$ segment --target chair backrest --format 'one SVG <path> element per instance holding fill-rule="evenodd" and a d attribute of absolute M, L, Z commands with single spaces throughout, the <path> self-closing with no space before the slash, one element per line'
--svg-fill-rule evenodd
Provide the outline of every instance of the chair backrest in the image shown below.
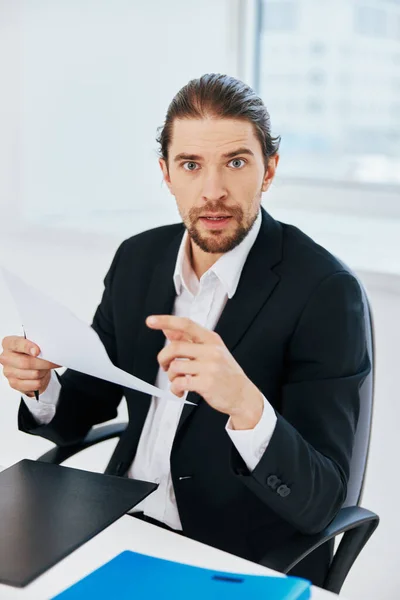
<path fill-rule="evenodd" d="M 345 270 L 354 276 L 359 283 L 362 293 L 364 311 L 366 343 L 372 369 L 360 387 L 360 409 L 359 418 L 356 431 L 348 484 L 347 495 L 343 506 L 355 506 L 360 504 L 362 496 L 367 465 L 371 434 L 374 396 L 375 368 L 375 358 L 374 335 L 372 312 L 365 288 L 359 278 L 343 262 L 339 260 Z"/>

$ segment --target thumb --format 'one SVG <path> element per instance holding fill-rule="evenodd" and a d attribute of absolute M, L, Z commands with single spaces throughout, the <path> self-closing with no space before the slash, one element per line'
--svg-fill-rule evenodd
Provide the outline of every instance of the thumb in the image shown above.
<path fill-rule="evenodd" d="M 164 329 L 163 332 L 166 338 L 170 341 L 180 341 L 184 340 L 185 341 L 189 341 L 189 337 L 185 334 L 182 332 L 172 330 Z"/>

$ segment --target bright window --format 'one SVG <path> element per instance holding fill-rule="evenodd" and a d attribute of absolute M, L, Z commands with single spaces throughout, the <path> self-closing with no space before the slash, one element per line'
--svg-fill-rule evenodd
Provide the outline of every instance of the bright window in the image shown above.
<path fill-rule="evenodd" d="M 387 0 L 337 0 L 333 3 L 323 0 L 259 0 L 258 61 L 258 91 L 269 109 L 274 134 L 282 135 L 280 172 L 283 176 L 335 182 L 346 182 L 400 186 L 400 3 Z"/>

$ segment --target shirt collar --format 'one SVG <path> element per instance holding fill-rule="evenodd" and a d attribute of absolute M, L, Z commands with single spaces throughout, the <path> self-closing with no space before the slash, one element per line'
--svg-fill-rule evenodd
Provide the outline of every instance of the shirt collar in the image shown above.
<path fill-rule="evenodd" d="M 229 300 L 235 294 L 245 262 L 260 230 L 262 220 L 261 209 L 250 231 L 242 242 L 232 250 L 226 253 L 218 259 L 216 263 L 202 276 L 201 280 L 212 273 L 217 277 L 227 293 Z M 177 296 L 182 293 L 182 288 L 185 288 L 189 293 L 193 294 L 193 278 L 197 279 L 191 266 L 189 255 L 190 242 L 188 232 L 185 230 L 178 253 L 173 279 Z"/>

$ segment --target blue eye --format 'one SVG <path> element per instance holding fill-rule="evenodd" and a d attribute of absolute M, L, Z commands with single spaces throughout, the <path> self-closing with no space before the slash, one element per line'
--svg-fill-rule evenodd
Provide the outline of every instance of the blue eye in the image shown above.
<path fill-rule="evenodd" d="M 197 170 L 197 163 L 196 163 L 192 161 L 188 161 L 183 164 L 183 168 L 188 171 L 193 171 Z"/>
<path fill-rule="evenodd" d="M 233 159 L 227 164 L 233 167 L 235 169 L 239 169 L 243 167 L 246 163 L 243 159 L 242 159 L 237 158 Z"/>

